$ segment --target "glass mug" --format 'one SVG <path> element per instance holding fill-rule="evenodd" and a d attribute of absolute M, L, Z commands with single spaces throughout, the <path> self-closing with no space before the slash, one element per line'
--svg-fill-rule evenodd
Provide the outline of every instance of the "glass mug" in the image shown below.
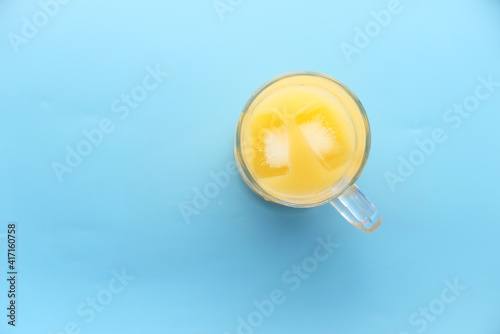
<path fill-rule="evenodd" d="M 280 75 L 263 84 L 248 100 L 240 116 L 237 128 L 235 146 L 235 157 L 239 171 L 247 185 L 255 192 L 266 200 L 287 206 L 298 208 L 312 207 L 329 203 L 337 209 L 345 219 L 364 232 L 373 232 L 380 224 L 382 219 L 377 210 L 369 200 L 354 183 L 358 178 L 366 164 L 370 148 L 370 128 L 366 113 L 359 99 L 347 87 L 337 80 L 325 74 L 309 71 L 296 71 Z"/>

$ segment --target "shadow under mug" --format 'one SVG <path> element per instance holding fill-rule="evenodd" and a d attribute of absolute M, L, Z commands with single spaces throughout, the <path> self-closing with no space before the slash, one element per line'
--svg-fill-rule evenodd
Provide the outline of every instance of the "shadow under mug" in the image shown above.
<path fill-rule="evenodd" d="M 358 178 L 366 164 L 370 149 L 371 139 L 370 127 L 366 113 L 360 101 L 352 91 L 339 81 L 332 77 L 321 73 L 310 71 L 295 71 L 280 75 L 270 80 L 257 89 L 249 99 L 244 107 L 239 119 L 236 135 L 235 146 L 235 157 L 239 171 L 247 185 L 255 192 L 266 200 L 294 208 L 307 208 L 329 203 L 338 210 L 341 215 L 352 224 L 363 232 L 373 232 L 380 224 L 382 219 L 376 208 L 354 183 Z M 327 190 L 322 198 L 316 198 L 308 200 L 293 200 L 280 198 L 265 190 L 252 173 L 245 158 L 242 135 L 242 126 L 258 104 L 267 96 L 274 93 L 280 89 L 292 85 L 308 85 L 312 84 L 324 87 L 334 87 L 338 92 L 339 96 L 343 96 L 345 103 L 349 104 L 346 109 L 352 121 L 355 117 L 359 125 L 355 127 L 356 144 L 359 149 L 359 158 L 356 163 L 351 166 L 348 173 L 338 182 Z"/>

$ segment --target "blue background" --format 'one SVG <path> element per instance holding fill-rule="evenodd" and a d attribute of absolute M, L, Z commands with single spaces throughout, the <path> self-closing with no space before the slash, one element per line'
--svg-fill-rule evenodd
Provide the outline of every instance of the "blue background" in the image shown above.
<path fill-rule="evenodd" d="M 500 2 L 496 0 L 474 1 L 400 1 L 401 13 L 393 14 L 388 24 L 372 34 L 369 44 L 347 58 L 340 49 L 343 42 L 353 45 L 357 27 L 364 30 L 374 20 L 372 12 L 387 9 L 391 1 L 235 1 L 220 18 L 211 1 L 73 1 L 59 5 L 58 12 L 25 43 L 14 47 L 11 34 L 21 36 L 25 16 L 30 22 L 42 9 L 36 1 L 0 1 L 0 218 L 1 276 L 7 278 L 6 235 L 8 222 L 18 223 L 18 270 L 17 327 L 6 325 L 7 281 L 0 284 L 1 333 L 238 333 L 238 318 L 247 319 L 256 309 L 254 302 L 269 299 L 273 290 L 280 290 L 286 299 L 267 317 L 245 333 L 500 333 L 500 222 L 498 215 L 500 91 L 497 87 L 460 126 L 445 120 L 446 111 L 475 93 L 481 77 L 500 81 Z M 357 183 L 381 211 L 384 221 L 376 232 L 366 235 L 344 221 L 331 206 L 297 210 L 268 203 L 251 193 L 239 176 L 231 175 L 230 182 L 196 210 L 194 189 L 203 190 L 233 159 L 234 135 L 239 114 L 250 94 L 269 78 L 293 70 L 312 70 L 330 74 L 348 85 L 364 103 L 372 125 L 372 150 L 365 170 Z M 65 173 L 59 182 L 52 163 L 65 163 L 68 146 L 74 149 L 85 138 L 82 132 L 97 128 L 102 119 L 109 119 L 114 128 L 71 173 Z M 429 138 L 434 128 L 442 128 L 447 139 L 392 190 L 386 179 L 386 172 L 397 173 L 400 156 L 407 158 L 417 147 L 414 141 Z M 168 74 L 123 120 L 112 106 L 115 100 L 131 92 L 156 65 Z M 328 236 L 339 246 L 293 291 L 283 278 L 294 265 L 301 265 Z M 92 317 L 80 313 L 93 298 L 104 302 Z M 119 293 L 110 293 L 109 283 L 117 287 L 116 274 L 123 271 L 128 275 Z M 442 292 L 453 295 L 446 282 L 462 286 L 451 303 L 443 303 Z M 432 306 L 438 314 L 427 319 L 417 313 Z M 180 213 L 189 206 L 191 215 Z"/>

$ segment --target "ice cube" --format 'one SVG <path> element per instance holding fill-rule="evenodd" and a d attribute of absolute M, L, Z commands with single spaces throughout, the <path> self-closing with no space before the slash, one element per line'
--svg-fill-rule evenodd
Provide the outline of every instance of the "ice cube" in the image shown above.
<path fill-rule="evenodd" d="M 327 170 L 332 170 L 344 164 L 350 159 L 351 153 L 351 146 L 346 140 L 345 130 L 341 128 L 332 108 L 323 101 L 318 100 L 310 103 L 299 110 L 295 118 L 295 121 L 309 146 L 315 154 L 320 162 L 324 165 Z"/>
<path fill-rule="evenodd" d="M 266 131 L 263 137 L 263 145 L 264 159 L 263 163 L 267 165 L 272 168 L 279 168 L 288 167 L 289 162 L 288 143 L 288 137 L 284 127 L 280 128 Z"/>
<path fill-rule="evenodd" d="M 303 135 L 312 149 L 316 155 L 321 156 L 325 156 L 336 153 L 339 150 L 337 141 L 336 143 L 336 138 L 335 133 L 332 128 L 324 125 L 324 118 L 320 117 L 320 115 L 316 115 L 313 119 L 302 124 L 299 127 Z"/>
<path fill-rule="evenodd" d="M 254 144 L 257 149 L 256 155 L 252 164 L 256 176 L 261 178 L 277 176 L 286 174 L 289 170 L 288 161 L 288 137 L 283 120 L 282 113 L 276 108 L 259 112 L 252 121 L 252 136 Z"/>

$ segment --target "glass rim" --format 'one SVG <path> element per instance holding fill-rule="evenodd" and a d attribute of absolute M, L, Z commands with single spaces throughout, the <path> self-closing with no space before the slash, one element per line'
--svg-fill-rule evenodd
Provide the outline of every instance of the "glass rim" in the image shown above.
<path fill-rule="evenodd" d="M 337 79 L 326 74 L 318 72 L 305 70 L 300 70 L 283 73 L 270 79 L 260 86 L 249 98 L 241 111 L 236 131 L 235 144 L 234 148 L 235 152 L 236 163 L 241 174 L 246 184 L 255 192 L 267 200 L 290 207 L 300 208 L 313 207 L 328 203 L 334 200 L 340 196 L 356 182 L 366 165 L 370 151 L 371 141 L 371 131 L 370 126 L 366 112 L 359 98 L 344 84 Z M 326 198 L 319 201 L 308 203 L 297 203 L 284 200 L 269 193 L 256 182 L 245 162 L 242 155 L 241 139 L 241 135 L 243 120 L 253 102 L 269 87 L 279 81 L 288 78 L 297 76 L 309 76 L 322 78 L 333 82 L 341 87 L 352 99 L 356 105 L 362 119 L 365 130 L 365 145 L 362 158 L 358 168 L 351 179 L 344 185 L 338 189 L 336 193 Z"/>

